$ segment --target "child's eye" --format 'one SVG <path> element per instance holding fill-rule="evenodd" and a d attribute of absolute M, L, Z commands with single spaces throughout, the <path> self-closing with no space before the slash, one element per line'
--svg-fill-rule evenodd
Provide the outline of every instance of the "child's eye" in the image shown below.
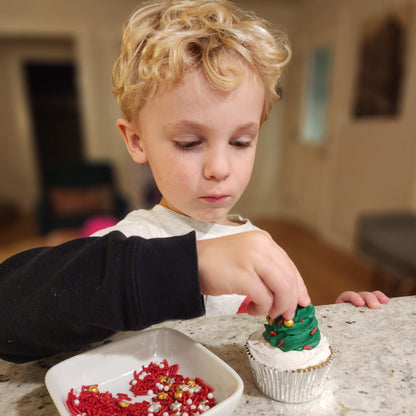
<path fill-rule="evenodd" d="M 201 142 L 196 140 L 192 141 L 175 141 L 175 146 L 182 150 L 189 150 L 194 148 L 198 146 Z"/>
<path fill-rule="evenodd" d="M 236 148 L 241 149 L 247 148 L 251 147 L 251 140 L 234 140 L 229 143 Z"/>

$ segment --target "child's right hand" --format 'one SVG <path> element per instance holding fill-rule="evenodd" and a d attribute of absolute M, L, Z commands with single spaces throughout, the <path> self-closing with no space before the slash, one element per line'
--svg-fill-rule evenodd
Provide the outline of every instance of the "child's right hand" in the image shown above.
<path fill-rule="evenodd" d="M 207 295 L 236 294 L 245 295 L 249 297 L 251 301 L 247 307 L 247 313 L 254 315 L 269 315 L 273 318 L 281 314 L 286 319 L 293 319 L 297 305 L 306 306 L 310 304 L 310 298 L 303 280 L 294 264 L 283 249 L 276 244 L 268 233 L 264 231 L 251 231 L 213 239 L 197 241 L 198 264 L 201 293 Z"/>

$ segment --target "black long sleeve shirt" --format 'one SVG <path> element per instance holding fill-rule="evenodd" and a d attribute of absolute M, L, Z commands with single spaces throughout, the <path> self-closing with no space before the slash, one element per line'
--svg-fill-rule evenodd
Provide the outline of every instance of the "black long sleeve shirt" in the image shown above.
<path fill-rule="evenodd" d="M 116 231 L 102 237 L 92 237 L 76 239 L 58 246 L 37 248 L 20 253 L 10 258 L 0 265 L 0 358 L 16 362 L 30 361 L 60 352 L 82 348 L 94 342 L 100 341 L 119 331 L 139 330 L 163 321 L 173 319 L 188 319 L 200 316 L 205 312 L 199 286 L 195 234 L 191 233 L 184 236 L 159 239 L 128 238 Z"/>

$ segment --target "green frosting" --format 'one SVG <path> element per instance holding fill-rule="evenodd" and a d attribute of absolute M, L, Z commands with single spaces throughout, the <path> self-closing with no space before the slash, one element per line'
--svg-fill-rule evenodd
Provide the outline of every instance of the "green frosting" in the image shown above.
<path fill-rule="evenodd" d="M 299 351 L 306 349 L 313 349 L 320 343 L 321 335 L 318 326 L 317 320 L 315 316 L 315 308 L 311 303 L 309 306 L 305 307 L 298 306 L 295 316 L 293 319 L 294 323 L 291 327 L 285 326 L 282 316 L 277 317 L 275 320 L 268 318 L 269 323 L 264 325 L 265 329 L 262 336 L 272 345 L 279 348 L 285 352 L 294 350 Z"/>

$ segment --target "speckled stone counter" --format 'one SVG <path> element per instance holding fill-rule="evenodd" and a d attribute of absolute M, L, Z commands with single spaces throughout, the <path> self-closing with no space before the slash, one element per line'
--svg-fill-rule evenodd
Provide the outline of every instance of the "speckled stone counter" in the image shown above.
<path fill-rule="evenodd" d="M 332 415 L 416 415 L 416 296 L 391 299 L 389 303 L 376 310 L 355 307 L 349 304 L 317 306 L 317 315 L 321 331 L 325 333 L 335 346 L 336 360 L 330 372 L 324 393 L 320 398 L 305 404 L 295 405 L 283 404 L 267 398 L 260 393 L 253 384 L 250 367 L 244 351 L 244 344 L 249 334 L 263 325 L 264 318 L 243 315 L 215 318 L 200 318 L 195 320 L 172 322 L 161 325 L 177 329 L 204 345 L 225 361 L 238 372 L 245 384 L 243 396 L 234 414 L 258 416 L 265 415 Z M 27 364 L 14 365 L 0 360 L 0 415 L 15 416 L 58 416 L 44 384 L 44 376 L 49 367 L 69 356 L 61 355 Z M 126 334 L 119 334 L 116 339 Z"/>

